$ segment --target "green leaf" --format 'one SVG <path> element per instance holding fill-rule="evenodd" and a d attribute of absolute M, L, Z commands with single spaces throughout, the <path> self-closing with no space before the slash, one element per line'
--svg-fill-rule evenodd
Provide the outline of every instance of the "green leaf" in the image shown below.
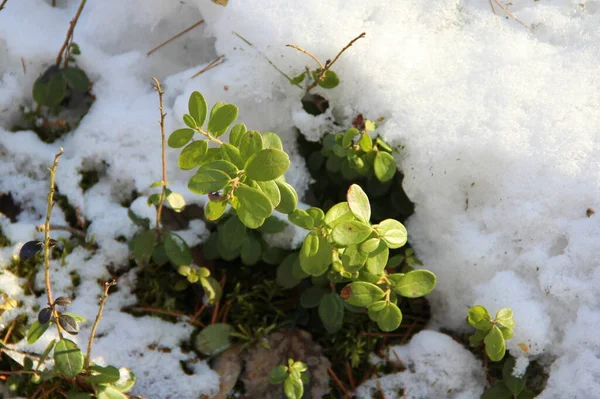
<path fill-rule="evenodd" d="M 347 202 L 342 202 L 335 205 L 329 209 L 325 216 L 324 221 L 327 224 L 331 227 L 334 227 L 335 224 L 348 220 L 354 219 L 354 216 L 349 207 Z"/>
<path fill-rule="evenodd" d="M 532 399 L 536 397 L 537 396 L 534 392 L 526 390 L 524 390 L 518 395 L 517 399 Z"/>
<path fill-rule="evenodd" d="M 281 200 L 279 204 L 276 208 L 276 210 L 282 213 L 286 214 L 290 214 L 296 209 L 298 200 L 298 196 L 294 188 L 290 185 L 288 183 L 276 180 L 275 182 L 280 192 Z"/>
<path fill-rule="evenodd" d="M 319 86 L 326 89 L 330 89 L 334 88 L 338 86 L 340 82 L 339 78 L 336 73 L 330 70 L 328 70 L 325 74 L 324 79 L 318 83 Z"/>
<path fill-rule="evenodd" d="M 182 118 L 185 125 L 192 129 L 197 129 L 198 127 L 196 124 L 195 120 L 188 114 L 184 114 Z"/>
<path fill-rule="evenodd" d="M 284 393 L 288 399 L 301 399 L 304 394 L 304 388 L 301 380 L 294 378 L 290 376 L 284 381 Z"/>
<path fill-rule="evenodd" d="M 372 146 L 373 146 L 371 137 L 368 133 L 364 132 L 361 136 L 358 142 L 358 143 L 360 147 L 364 152 L 368 152 L 372 150 Z"/>
<path fill-rule="evenodd" d="M 347 191 L 347 202 L 350 209 L 353 214 L 359 219 L 367 223 L 369 223 L 371 215 L 371 209 L 368 197 L 361 187 L 353 183 Z"/>
<path fill-rule="evenodd" d="M 108 366 L 104 367 L 97 365 L 95 365 L 90 368 L 93 374 L 87 377 L 86 376 L 86 381 L 91 384 L 109 384 L 118 381 L 120 378 L 120 373 L 118 369 L 113 366 Z"/>
<path fill-rule="evenodd" d="M 84 317 L 80 315 L 70 312 L 63 312 L 60 314 L 65 315 L 67 315 L 73 318 L 76 322 L 83 323 L 87 321 L 88 320 Z"/>
<path fill-rule="evenodd" d="M 518 377 L 513 376 L 513 371 L 516 363 L 514 358 L 508 358 L 505 362 L 503 366 L 503 380 L 506 385 L 512 394 L 512 395 L 517 396 L 525 389 L 526 379 L 525 375 Z"/>
<path fill-rule="evenodd" d="M 386 332 L 390 332 L 396 330 L 400 326 L 402 319 L 402 314 L 399 308 L 393 303 L 387 302 L 385 306 L 382 310 L 378 312 L 378 317 L 377 322 L 378 326 L 382 331 Z"/>
<path fill-rule="evenodd" d="M 81 392 L 72 390 L 68 392 L 67 395 L 66 399 L 91 399 L 95 397 L 90 394 L 91 393 Z"/>
<path fill-rule="evenodd" d="M 480 305 L 477 305 L 470 308 L 468 312 L 467 322 L 473 327 L 477 329 L 484 330 L 488 330 L 492 325 L 492 320 L 486 308 Z"/>
<path fill-rule="evenodd" d="M 246 235 L 242 242 L 241 249 L 241 256 L 242 262 L 246 265 L 253 265 L 257 263 L 260 259 L 262 254 L 262 250 L 261 243 L 254 235 Z"/>
<path fill-rule="evenodd" d="M 120 380 L 112 384 L 112 387 L 122 392 L 127 392 L 134 386 L 136 381 L 136 377 L 134 373 L 130 369 L 122 367 L 120 370 L 122 377 Z"/>
<path fill-rule="evenodd" d="M 514 332 L 512 328 L 504 327 L 503 327 L 498 324 L 498 326 L 505 340 L 509 339 L 513 337 Z"/>
<path fill-rule="evenodd" d="M 362 243 L 360 247 L 361 251 L 366 252 L 364 253 L 369 253 L 373 252 L 379 248 L 381 240 L 377 237 L 373 237 L 373 238 L 368 239 Z M 387 248 L 387 245 L 384 246 Z"/>
<path fill-rule="evenodd" d="M 142 218 L 137 215 L 130 209 L 128 209 L 128 216 L 132 221 L 134 224 L 140 227 L 145 229 L 149 229 L 150 227 L 150 220 L 147 218 Z"/>
<path fill-rule="evenodd" d="M 277 185 L 274 181 L 257 181 L 256 183 L 260 189 L 267 197 L 273 206 L 274 208 L 278 206 L 281 201 L 281 195 Z"/>
<path fill-rule="evenodd" d="M 295 277 L 293 273 L 293 268 L 294 264 L 299 262 L 299 258 L 297 253 L 292 253 L 285 258 L 278 267 L 276 273 L 276 280 L 279 285 L 285 289 L 289 289 L 294 287 L 298 285 L 301 280 Z"/>
<path fill-rule="evenodd" d="M 186 242 L 178 235 L 172 232 L 167 232 L 164 236 L 164 243 L 165 251 L 171 262 L 174 266 L 188 265 L 192 264 L 192 258 L 190 250 Z"/>
<path fill-rule="evenodd" d="M 469 336 L 469 342 L 471 347 L 475 347 L 479 346 L 487 334 L 489 330 L 485 329 L 487 330 L 476 330 L 476 331 L 473 335 Z"/>
<path fill-rule="evenodd" d="M 271 217 L 266 218 L 264 224 L 258 228 L 258 231 L 263 234 L 275 234 L 284 231 L 288 224 L 285 222 L 274 216 L 269 216 Z"/>
<path fill-rule="evenodd" d="M 235 165 L 227 160 L 220 159 L 218 160 L 212 160 L 208 162 L 201 164 L 200 169 L 207 169 L 218 170 L 223 172 L 227 174 L 231 178 L 235 178 L 239 171 Z"/>
<path fill-rule="evenodd" d="M 373 251 L 369 253 L 368 258 L 366 262 L 366 268 L 368 272 L 376 276 L 380 276 L 387 264 L 389 256 L 389 250 L 385 242 L 380 241 L 378 247 Z"/>
<path fill-rule="evenodd" d="M 427 270 L 414 270 L 407 273 L 401 278 L 399 282 L 395 284 L 393 288 L 396 293 L 408 298 L 415 298 L 425 296 L 432 291 L 436 284 L 436 278 L 435 274 Z"/>
<path fill-rule="evenodd" d="M 331 334 L 335 333 L 341 329 L 343 323 L 344 311 L 344 306 L 342 301 L 337 293 L 331 292 L 323 296 L 318 307 L 318 312 L 321 319 L 326 330 Z"/>
<path fill-rule="evenodd" d="M 208 299 L 209 304 L 214 305 L 221 299 L 222 294 L 222 290 L 221 286 L 218 281 L 211 276 L 206 277 L 201 277 L 200 282 L 205 291 L 205 293 Z"/>
<path fill-rule="evenodd" d="M 152 255 L 155 243 L 156 237 L 154 230 L 144 230 L 135 235 L 133 239 L 133 246 L 132 250 L 134 257 L 138 263 L 148 263 Z"/>
<path fill-rule="evenodd" d="M 308 274 L 314 276 L 319 276 L 323 274 L 327 271 L 332 259 L 331 253 L 332 249 L 326 239 L 320 236 L 317 237 L 318 243 L 315 244 L 314 239 L 314 233 L 309 233 L 306 238 L 299 256 L 300 264 L 303 271 Z M 304 249 L 305 245 L 310 247 L 310 249 Z M 312 241 L 307 244 L 306 240 Z"/>
<path fill-rule="evenodd" d="M 503 337 L 502 333 L 498 327 L 494 325 L 484 339 L 485 346 L 488 357 L 493 361 L 500 361 L 504 357 L 506 350 L 504 337 Z"/>
<path fill-rule="evenodd" d="M 387 219 L 377 224 L 374 228 L 381 237 L 387 244 L 391 249 L 399 248 L 406 244 L 407 238 L 407 232 L 405 227 L 399 222 L 393 219 Z"/>
<path fill-rule="evenodd" d="M 66 67 L 61 70 L 62 75 L 67 83 L 73 90 L 84 93 L 89 90 L 90 82 L 88 77 L 85 72 L 81 69 L 76 67 Z"/>
<path fill-rule="evenodd" d="M 241 123 L 240 123 L 236 125 L 230 130 L 229 136 L 229 140 L 230 144 L 236 147 L 238 147 L 240 143 L 240 141 L 242 137 L 247 131 L 245 124 Z"/>
<path fill-rule="evenodd" d="M 337 224 L 332 228 L 331 238 L 338 244 L 344 246 L 360 244 L 368 238 L 371 233 L 371 227 L 366 223 L 356 220 L 348 220 Z"/>
<path fill-rule="evenodd" d="M 202 127 L 206 119 L 207 114 L 208 110 L 208 106 L 206 101 L 203 95 L 199 91 L 194 91 L 191 95 L 189 99 L 188 106 L 189 115 L 195 120 L 198 127 Z"/>
<path fill-rule="evenodd" d="M 178 164 L 181 170 L 189 170 L 194 168 L 198 166 L 204 157 L 207 153 L 208 149 L 208 144 L 206 140 L 197 140 L 187 145 L 182 151 L 178 159 Z"/>
<path fill-rule="evenodd" d="M 46 70 L 43 75 L 36 79 L 33 86 L 33 98 L 39 105 L 44 106 L 53 107 L 59 105 L 63 100 L 66 94 L 67 83 L 60 72 L 59 68 L 54 65 Z"/>
<path fill-rule="evenodd" d="M 503 381 L 497 381 L 493 386 L 485 391 L 480 397 L 480 399 L 512 399 L 513 397 L 510 391 L 506 385 Z"/>
<path fill-rule="evenodd" d="M 167 195 L 167 201 L 170 207 L 176 212 L 182 212 L 186 205 L 185 200 L 181 194 L 173 192 L 172 192 Z"/>
<path fill-rule="evenodd" d="M 320 208 L 314 207 L 312 207 L 308 209 L 307 208 L 306 213 L 313 219 L 314 225 L 315 226 L 319 226 L 324 219 L 324 213 Z"/>
<path fill-rule="evenodd" d="M 227 207 L 227 201 L 209 201 L 205 207 L 205 215 L 208 221 L 213 221 L 218 220 L 224 213 Z"/>
<path fill-rule="evenodd" d="M 241 247 L 243 241 L 247 235 L 247 229 L 245 225 L 240 221 L 238 217 L 233 216 L 228 218 L 225 222 L 217 227 L 218 234 L 219 240 L 221 244 L 226 249 L 230 251 L 236 250 Z"/>
<path fill-rule="evenodd" d="M 514 328 L 515 324 L 514 320 L 513 319 L 513 311 L 509 308 L 504 308 L 499 310 L 496 314 L 496 322 L 497 322 L 510 329 Z"/>
<path fill-rule="evenodd" d="M 284 382 L 288 375 L 288 369 L 286 366 L 280 365 L 275 367 L 271 370 L 271 371 L 269 375 L 269 383 L 275 385 L 280 384 Z"/>
<path fill-rule="evenodd" d="M 359 135 L 359 131 L 355 128 L 350 128 L 344 133 L 342 142 L 342 146 L 343 148 L 347 148 L 351 146 L 354 142 L 354 138 Z"/>
<path fill-rule="evenodd" d="M 290 165 L 289 156 L 283 151 L 276 149 L 262 149 L 251 156 L 247 161 L 245 165 L 246 175 L 250 178 L 257 181 L 266 181 L 273 180 L 283 175 Z"/>
<path fill-rule="evenodd" d="M 206 154 L 201 162 L 199 166 L 203 166 L 208 163 L 212 162 L 216 160 L 221 160 L 222 156 L 220 147 L 211 147 L 207 150 Z"/>
<path fill-rule="evenodd" d="M 240 141 L 239 147 L 241 156 L 243 160 L 247 160 L 253 155 L 264 148 L 262 138 L 259 132 L 254 130 L 250 130 L 243 135 Z"/>
<path fill-rule="evenodd" d="M 264 132 L 262 135 L 263 144 L 263 148 L 268 149 L 276 149 L 284 151 L 283 150 L 283 145 L 281 140 L 278 135 L 272 132 Z"/>
<path fill-rule="evenodd" d="M 100 385 L 98 388 L 98 392 L 96 396 L 97 399 L 128 399 L 128 397 L 119 390 L 114 387 L 110 385 Z"/>
<path fill-rule="evenodd" d="M 31 345 L 32 344 L 36 342 L 44 333 L 49 327 L 51 323 L 40 324 L 37 320 L 32 323 L 27 333 L 27 343 Z"/>
<path fill-rule="evenodd" d="M 314 227 L 314 221 L 312 217 L 305 211 L 297 208 L 292 212 L 288 215 L 288 220 L 292 223 L 304 229 L 309 230 Z"/>
<path fill-rule="evenodd" d="M 245 206 L 239 205 L 237 209 L 236 209 L 238 216 L 242 222 L 245 226 L 252 229 L 256 229 L 260 227 L 264 224 L 265 218 L 258 217 L 249 211 Z"/>
<path fill-rule="evenodd" d="M 176 130 L 172 132 L 168 139 L 168 143 L 169 147 L 174 148 L 179 148 L 185 145 L 193 138 L 194 132 L 192 129 L 186 128 L 182 128 Z"/>
<path fill-rule="evenodd" d="M 375 175 L 380 182 L 385 182 L 391 180 L 394 176 L 396 172 L 397 168 L 395 161 L 392 155 L 386 152 L 378 152 L 375 156 L 373 167 L 374 169 Z"/>
<path fill-rule="evenodd" d="M 54 354 L 55 367 L 60 374 L 68 378 L 73 378 L 82 371 L 84 363 L 84 356 L 77 345 L 73 341 L 66 339 L 62 339 L 55 345 Z"/>
<path fill-rule="evenodd" d="M 300 252 L 301 256 L 310 257 L 314 256 L 318 253 L 319 249 L 319 242 L 320 244 L 319 236 L 316 232 L 312 231 L 306 236 L 304 241 Z"/>
<path fill-rule="evenodd" d="M 243 208 L 244 208 L 249 212 L 256 217 L 264 219 L 272 215 L 273 207 L 268 197 L 259 190 L 243 184 L 242 184 L 235 189 L 235 194 Z"/>
<path fill-rule="evenodd" d="M 216 192 L 224 188 L 230 180 L 230 178 L 226 173 L 219 170 L 207 169 L 201 168 L 192 176 L 188 182 L 188 188 L 193 192 L 199 194 L 206 194 Z"/>
<path fill-rule="evenodd" d="M 380 300 L 382 301 L 377 301 L 368 306 L 368 315 L 371 320 L 375 322 L 377 322 L 379 318 L 379 312 L 385 308 L 388 302 L 384 300 Z M 359 307 L 359 309 L 363 309 L 361 308 Z"/>
<path fill-rule="evenodd" d="M 164 249 L 164 245 L 155 245 L 154 248 L 152 255 L 152 260 L 156 265 L 161 266 L 167 263 L 169 260 Z"/>
<path fill-rule="evenodd" d="M 238 108 L 233 104 L 225 104 L 217 109 L 211 116 L 208 123 L 207 130 L 217 136 L 217 137 L 223 134 L 232 123 L 237 119 L 238 113 Z"/>
<path fill-rule="evenodd" d="M 220 146 L 223 159 L 230 162 L 240 169 L 244 169 L 244 163 L 240 154 L 240 152 L 237 147 L 227 143 L 224 143 Z"/>
<path fill-rule="evenodd" d="M 359 250 L 358 246 L 352 245 L 346 248 L 341 257 L 345 271 L 353 273 L 361 269 L 365 264 L 369 255 Z"/>
<path fill-rule="evenodd" d="M 290 80 L 290 83 L 293 85 L 299 85 L 304 81 L 306 72 L 302 72 L 302 73 L 296 76 Z"/>
<path fill-rule="evenodd" d="M 196 337 L 194 344 L 196 349 L 203 354 L 207 356 L 213 356 L 229 348 L 231 344 L 229 337 L 233 330 L 233 329 L 229 324 L 223 323 L 213 323 L 202 329 L 200 333 Z"/>
<path fill-rule="evenodd" d="M 300 299 L 300 305 L 304 308 L 313 308 L 319 306 L 320 303 L 325 293 L 323 287 L 312 285 L 301 294 Z"/>
<path fill-rule="evenodd" d="M 384 291 L 376 285 L 368 282 L 356 281 L 344 287 L 340 294 L 341 298 L 353 306 L 368 306 L 377 301 L 381 300 L 385 295 Z"/>

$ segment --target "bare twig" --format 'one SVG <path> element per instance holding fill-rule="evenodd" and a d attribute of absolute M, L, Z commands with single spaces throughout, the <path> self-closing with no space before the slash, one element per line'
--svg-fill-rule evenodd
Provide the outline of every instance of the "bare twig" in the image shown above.
<path fill-rule="evenodd" d="M 15 371 L 0 371 L 0 375 L 11 375 L 30 374 L 39 374 L 42 372 L 35 370 L 19 370 Z"/>
<path fill-rule="evenodd" d="M 74 29 L 86 3 L 86 0 L 81 0 L 81 2 L 74 18 L 71 20 L 69 29 L 65 40 L 57 56 L 55 64 L 59 66 L 63 59 L 63 55 L 66 51 L 68 46 L 72 39 L 74 31 Z M 65 67 L 68 61 L 68 57 L 65 57 Z"/>
<path fill-rule="evenodd" d="M 151 50 L 147 53 L 147 56 L 151 56 L 150 55 L 164 46 L 180 37 L 186 33 L 190 31 L 204 22 L 204 20 L 200 20 L 184 30 L 159 45 Z"/>
<path fill-rule="evenodd" d="M 215 59 L 211 61 L 208 65 L 198 72 L 189 78 L 192 79 L 211 69 L 224 63 L 225 62 L 223 54 Z"/>
<path fill-rule="evenodd" d="M 189 316 L 181 313 L 168 311 L 161 309 L 149 307 L 124 307 L 123 310 L 128 310 L 140 312 L 147 312 L 161 314 L 174 317 L 178 317 L 185 318 L 189 319 L 188 323 L 195 326 L 205 327 L 205 324 L 197 320 L 195 320 Z"/>
<path fill-rule="evenodd" d="M 325 67 L 316 56 L 304 49 L 296 45 L 292 44 L 287 44 L 286 47 L 290 47 L 295 49 L 301 52 L 306 54 L 312 58 L 316 61 L 320 68 L 320 69 L 324 69 Z"/>
<path fill-rule="evenodd" d="M 2 0 L 2 2 L 0 4 L 0 10 L 2 10 L 7 2 L 9 0 Z"/>
<path fill-rule="evenodd" d="M 496 14 L 496 12 L 492 2 L 492 0 L 489 0 L 489 4 L 493 13 Z"/>
<path fill-rule="evenodd" d="M 329 367 L 328 370 L 329 373 L 343 393 L 345 398 L 350 398 L 351 396 L 348 390 L 339 378 L 335 373 L 331 367 Z"/>
<path fill-rule="evenodd" d="M 84 368 L 86 370 L 88 370 L 90 365 L 91 352 L 96 331 L 96 330 L 101 319 L 105 303 L 108 297 L 110 287 L 111 287 L 117 284 L 116 280 L 114 279 L 104 283 L 104 290 L 103 295 L 100 301 L 99 309 L 90 334 Z"/>
<path fill-rule="evenodd" d="M 523 26 L 528 29 L 530 29 L 530 27 L 520 20 L 505 7 L 497 0 L 493 0 L 493 1 L 500 9 L 514 20 Z"/>
<path fill-rule="evenodd" d="M 55 225 L 51 224 L 49 228 L 50 228 L 51 232 L 52 230 L 56 231 L 57 230 L 66 231 L 74 235 L 85 238 L 87 236 L 86 232 L 70 227 L 71 226 Z M 37 226 L 37 230 L 40 232 L 44 232 L 45 226 L 43 225 L 39 225 L 41 226 Z"/>
<path fill-rule="evenodd" d="M 161 137 L 162 151 L 161 155 L 162 165 L 162 189 L 158 207 L 157 208 L 156 227 L 156 231 L 160 233 L 160 223 L 163 207 L 164 202 L 166 198 L 167 186 L 166 157 L 166 145 L 164 127 L 164 121 L 166 114 L 164 113 L 163 102 L 163 92 L 161 87 L 160 82 L 157 78 L 152 78 L 155 84 L 154 89 L 158 92 L 159 98 L 159 104 L 160 118 L 159 122 L 161 133 Z"/>
<path fill-rule="evenodd" d="M 44 259 L 45 281 L 45 285 L 48 302 L 48 306 L 52 308 L 53 317 L 56 319 L 59 316 L 53 306 L 54 303 L 50 278 L 50 222 L 52 211 L 54 204 L 53 200 L 55 191 L 55 177 L 59 159 L 63 155 L 64 151 L 61 146 L 60 152 L 55 155 L 52 168 L 49 169 L 50 173 L 50 186 L 48 194 L 46 220 L 45 218 L 44 231 L 45 236 L 44 239 Z M 59 338 L 62 339 L 62 332 L 58 321 L 56 324 L 58 332 Z"/>

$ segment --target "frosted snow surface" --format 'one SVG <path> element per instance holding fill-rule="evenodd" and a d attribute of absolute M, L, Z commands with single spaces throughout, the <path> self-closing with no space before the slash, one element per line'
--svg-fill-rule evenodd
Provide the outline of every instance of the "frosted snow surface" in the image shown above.
<path fill-rule="evenodd" d="M 514 0 L 508 8 L 527 28 L 484 0 L 304 1 L 300 2 L 231 0 L 226 8 L 205 0 L 179 2 L 144 0 L 88 2 L 74 35 L 83 52 L 78 61 L 91 77 L 97 99 L 77 129 L 52 145 L 44 144 L 31 132 L 7 132 L 19 116 L 19 105 L 31 106 L 30 90 L 33 81 L 53 60 L 79 2 L 63 0 L 56 9 L 41 0 L 9 0 L 0 17 L 0 192 L 11 191 L 24 209 L 16 224 L 0 220 L 14 246 L 0 251 L 0 264 L 6 264 L 23 242 L 35 236 L 34 226 L 43 220 L 47 168 L 59 144 L 65 148 L 57 178 L 59 188 L 88 220 L 101 249 L 89 260 L 78 253 L 70 255 L 85 276 L 107 276 L 106 265 L 125 263 L 128 249 L 114 238 L 136 231 L 120 203 L 134 188 L 143 195 L 134 203 L 137 212 L 153 213 L 143 207 L 149 184 L 160 176 L 157 100 L 149 79 L 155 75 L 164 82 L 168 132 L 180 126 L 190 92 L 200 89 L 210 101 L 235 102 L 240 108 L 240 119 L 252 128 L 280 133 L 295 162 L 287 177 L 301 192 L 310 179 L 293 145 L 296 125 L 313 141 L 329 129 L 333 119 L 345 126 L 359 111 L 370 119 L 385 118 L 380 131 L 390 143 L 406 147 L 395 158 L 406 176 L 405 189 L 417 208 L 407 224 L 410 240 L 426 267 L 438 275 L 438 287 L 430 297 L 434 309 L 431 327 L 468 331 L 464 319 L 469 306 L 482 303 L 494 313 L 505 305 L 513 308 L 517 326 L 507 348 L 523 365 L 528 357 L 546 363 L 550 376 L 544 398 L 600 398 L 600 345 L 597 332 L 600 319 L 599 214 L 586 217 L 586 209 L 600 210 L 600 2 L 596 0 Z M 412 382 L 422 397 L 434 397 L 440 386 L 451 387 L 464 398 L 477 398 L 482 388 L 472 359 L 450 344 L 442 334 L 421 333 L 399 354 L 415 364 L 416 376 L 385 376 L 391 385 Z M 165 367 L 171 382 L 153 383 L 154 359 L 142 362 L 126 347 L 139 339 L 126 329 L 115 328 L 118 322 L 134 323 L 117 309 L 131 301 L 126 280 L 103 321 L 105 336 L 93 353 L 111 353 L 109 342 L 118 342 L 126 352 L 108 360 L 138 369 L 137 393 L 154 397 L 185 397 L 190 392 L 211 394 L 219 383 L 207 367 L 188 377 L 177 367 Z M 299 92 L 265 61 L 264 54 L 291 76 L 313 61 L 284 44 L 294 43 L 327 60 L 362 30 L 368 35 L 348 50 L 335 66 L 343 84 L 325 93 L 333 106 L 327 115 L 316 119 L 302 113 Z M 169 332 L 184 340 L 184 327 L 147 319 L 143 324 L 149 340 L 159 340 Z M 176 151 L 169 151 L 169 180 L 177 182 L 189 203 L 206 201 L 184 190 L 187 173 L 176 171 Z M 98 184 L 84 194 L 79 187 L 79 171 L 103 166 L 107 165 Z M 75 304 L 90 317 L 95 299 L 84 299 L 100 289 L 93 284 L 77 287 Z M 147 58 L 145 52 L 203 17 L 203 25 Z M 219 53 L 227 62 L 193 80 L 188 79 Z M 443 371 L 427 360 L 443 351 L 453 355 Z M 175 364 L 186 354 L 152 354 Z M 440 381 L 432 387 L 429 372 L 439 373 Z M 202 226 L 195 226 L 196 240 L 206 236 Z M 61 225 L 64 215 L 58 210 L 53 221 Z M 242 42 L 232 31 L 244 36 L 254 47 Z M 464 364 L 465 374 L 456 375 L 458 364 Z"/>

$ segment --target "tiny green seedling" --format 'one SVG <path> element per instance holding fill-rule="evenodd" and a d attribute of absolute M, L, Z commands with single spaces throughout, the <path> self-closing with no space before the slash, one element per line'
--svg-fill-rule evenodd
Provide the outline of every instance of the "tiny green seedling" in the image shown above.
<path fill-rule="evenodd" d="M 500 361 L 504 357 L 506 350 L 506 345 L 505 340 L 510 339 L 513 335 L 513 329 L 515 325 L 513 318 L 513 311 L 509 308 L 504 308 L 499 310 L 496 314 L 496 318 L 492 319 L 487 309 L 483 306 L 477 305 L 469 309 L 467 320 L 468 323 L 478 330 L 469 339 L 471 346 L 475 347 L 484 342 L 487 355 L 493 361 Z"/>
<path fill-rule="evenodd" d="M 283 384 L 284 393 L 288 399 L 301 399 L 304 394 L 304 385 L 309 383 L 309 375 L 305 373 L 308 368 L 306 364 L 300 361 L 294 361 L 291 357 L 288 361 L 288 366 L 280 365 L 272 369 L 269 376 L 269 382 L 274 385 Z"/>

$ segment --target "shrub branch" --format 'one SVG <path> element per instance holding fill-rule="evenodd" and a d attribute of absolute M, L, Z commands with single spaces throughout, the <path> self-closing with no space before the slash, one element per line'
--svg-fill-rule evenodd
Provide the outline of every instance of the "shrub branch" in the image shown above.
<path fill-rule="evenodd" d="M 75 27 L 80 16 L 82 12 L 86 2 L 86 0 L 81 0 L 81 2 L 74 18 L 71 20 L 69 29 L 65 40 L 63 44 L 60 49 L 55 62 L 56 66 L 59 66 L 63 59 L 63 56 L 66 52 L 69 44 L 72 40 L 73 35 Z M 65 61 L 64 65 L 66 68 L 68 61 L 68 57 L 65 57 Z"/>
<path fill-rule="evenodd" d="M 96 331 L 99 323 L 101 319 L 105 304 L 109 294 L 110 287 L 116 285 L 117 281 L 114 279 L 104 283 L 104 292 L 102 297 L 100 301 L 99 309 L 90 334 L 85 362 L 84 369 L 88 371 L 90 364 L 91 352 Z"/>
<path fill-rule="evenodd" d="M 162 189 L 159 204 L 157 208 L 156 227 L 156 231 L 159 232 L 160 230 L 160 223 L 163 207 L 164 202 L 166 198 L 167 184 L 166 157 L 166 145 L 164 129 L 164 121 L 166 114 L 163 107 L 163 95 L 164 93 L 161 87 L 160 82 L 157 78 L 152 78 L 155 84 L 154 88 L 158 93 L 159 99 L 159 103 L 160 119 L 159 121 L 161 133 L 161 137 L 162 151 L 161 155 L 162 165 Z"/>

